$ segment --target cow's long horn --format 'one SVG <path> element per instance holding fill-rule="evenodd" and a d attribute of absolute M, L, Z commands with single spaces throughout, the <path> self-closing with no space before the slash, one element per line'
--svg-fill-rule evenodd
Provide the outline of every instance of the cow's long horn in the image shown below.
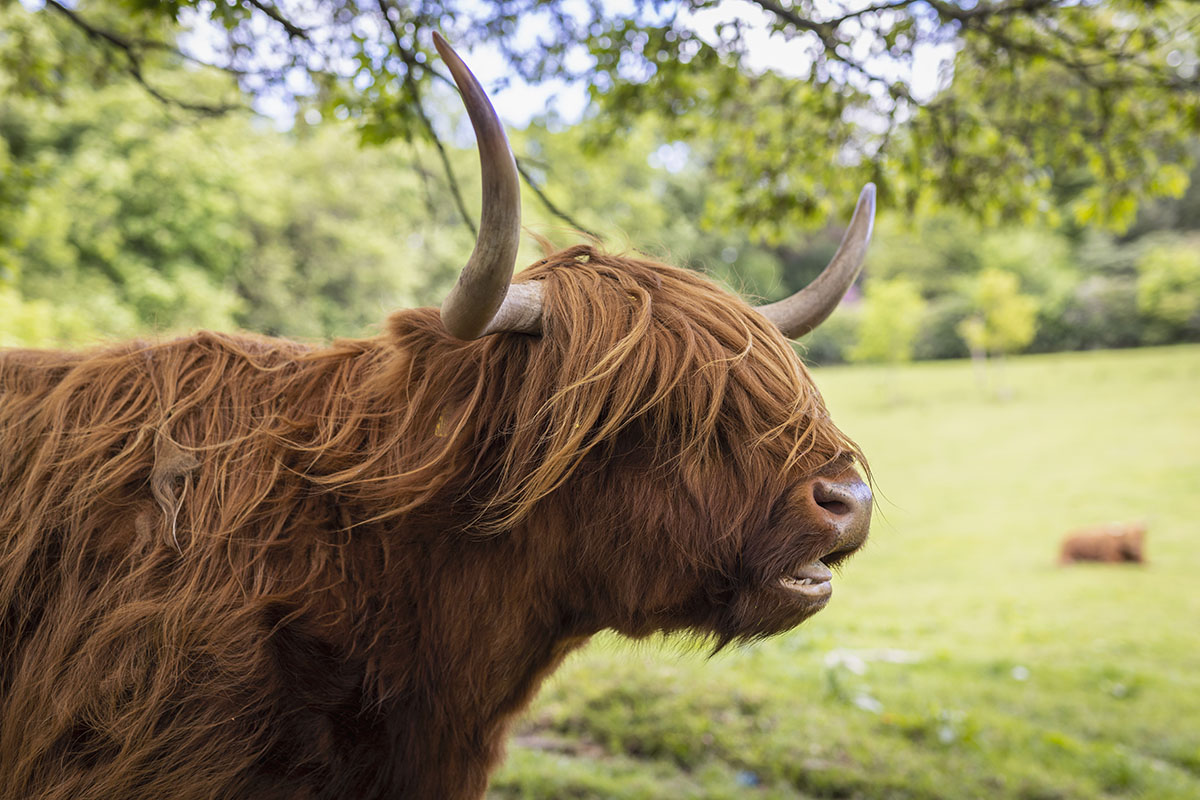
<path fill-rule="evenodd" d="M 520 238 L 520 197 L 518 172 L 502 124 L 483 89 L 465 64 L 443 38 L 435 32 L 432 40 L 458 86 L 476 135 L 482 170 L 482 206 L 479 232 L 474 249 L 457 282 L 441 305 L 441 320 L 452 335 L 465 340 L 503 331 L 513 331 L 536 334 L 541 332 L 541 287 L 537 282 L 510 286 Z"/>
<path fill-rule="evenodd" d="M 819 276 L 803 289 L 783 300 L 757 307 L 758 312 L 777 325 L 786 337 L 795 338 L 805 335 L 814 329 L 832 313 L 859 273 L 864 259 L 872 231 L 875 206 L 875 185 L 869 182 L 861 192 L 851 221 L 833 258 Z"/>

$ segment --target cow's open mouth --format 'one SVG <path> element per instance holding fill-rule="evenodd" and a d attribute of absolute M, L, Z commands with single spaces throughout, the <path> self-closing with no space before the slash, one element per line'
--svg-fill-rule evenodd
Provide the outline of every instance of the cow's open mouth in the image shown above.
<path fill-rule="evenodd" d="M 789 575 L 779 579 L 778 585 L 788 592 L 812 601 L 821 602 L 827 601 L 832 593 L 832 573 L 828 566 L 819 559 L 796 570 Z"/>

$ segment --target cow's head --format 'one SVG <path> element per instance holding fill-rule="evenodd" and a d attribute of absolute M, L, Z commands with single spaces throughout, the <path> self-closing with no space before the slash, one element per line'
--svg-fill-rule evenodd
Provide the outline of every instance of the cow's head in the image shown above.
<path fill-rule="evenodd" d="M 830 420 L 819 393 L 788 340 L 811 330 L 831 313 L 860 270 L 872 227 L 875 187 L 866 186 L 841 245 L 827 269 L 810 285 L 792 297 L 756 309 L 694 272 L 580 246 L 549 255 L 511 282 L 520 231 L 519 176 L 500 122 L 476 79 L 440 37 L 434 39 L 461 90 L 477 136 L 483 171 L 483 210 L 478 241 L 465 269 L 441 308 L 441 323 L 460 353 L 472 352 L 484 371 L 470 397 L 447 403 L 448 423 L 473 453 L 468 486 L 459 495 L 475 504 L 479 534 L 498 533 L 525 545 L 530 559 L 547 564 L 546 583 L 553 586 L 566 615 L 637 636 L 660 630 L 689 629 L 711 634 L 720 642 L 784 631 L 821 609 L 831 597 L 830 570 L 865 543 L 871 515 L 871 492 L 854 467 L 862 453 Z M 475 417 L 498 410 L 507 418 L 482 424 Z M 407 325 L 392 323 L 401 336 Z"/>

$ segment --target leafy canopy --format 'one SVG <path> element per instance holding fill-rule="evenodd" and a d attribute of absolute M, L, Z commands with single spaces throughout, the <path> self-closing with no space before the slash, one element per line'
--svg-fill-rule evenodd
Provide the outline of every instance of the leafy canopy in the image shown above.
<path fill-rule="evenodd" d="M 50 59 L 23 56 L 6 64 L 26 91 L 53 92 L 52 75 L 74 70 L 99 80 L 123 70 L 160 99 L 215 114 L 230 105 L 227 91 L 196 95 L 159 83 L 149 66 L 165 57 L 214 64 L 262 102 L 297 102 L 299 108 L 354 121 L 365 141 L 440 141 L 438 122 L 450 81 L 430 50 L 430 31 L 441 30 L 463 50 L 499 53 L 507 64 L 486 78 L 582 87 L 593 101 L 591 147 L 612 152 L 639 120 L 651 119 L 662 141 L 689 141 L 710 179 L 730 184 L 729 203 L 706 209 L 711 221 L 749 226 L 756 235 L 773 237 L 846 211 L 863 181 L 877 182 L 883 204 L 918 210 L 954 205 L 990 221 L 1065 213 L 1078 222 L 1123 228 L 1132 222 L 1140 198 L 1181 193 L 1187 186 L 1185 142 L 1200 131 L 1200 13 L 1187 0 L 960 0 L 820 0 L 750 0 L 731 9 L 713 0 L 635 0 L 627 4 L 557 0 L 507 0 L 500 2 L 345 0 L 326 2 L 89 0 L 75 4 L 46 0 L 44 14 L 56 15 L 76 29 L 85 44 Z M 452 161 L 439 150 L 442 169 L 454 189 Z"/>

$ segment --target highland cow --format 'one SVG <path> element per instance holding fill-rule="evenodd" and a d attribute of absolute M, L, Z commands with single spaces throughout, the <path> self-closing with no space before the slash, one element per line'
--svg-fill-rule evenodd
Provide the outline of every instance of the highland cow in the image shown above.
<path fill-rule="evenodd" d="M 582 245 L 546 256 L 511 283 L 520 223 L 517 174 L 502 128 L 480 86 L 444 42 L 436 41 L 463 93 L 480 148 L 485 200 L 477 246 L 443 308 L 397 311 L 380 336 L 313 347 L 275 339 L 207 333 L 160 343 L 132 342 L 86 353 L 11 351 L 0 355 L 0 798 L 97 798 L 479 798 L 501 754 L 507 725 L 566 654 L 606 628 L 634 637 L 682 631 L 709 637 L 715 647 L 783 632 L 818 612 L 831 597 L 831 571 L 867 539 L 872 495 L 855 467 L 861 452 L 833 423 L 790 341 L 827 317 L 858 272 L 871 228 L 873 189 L 866 188 L 838 253 L 819 279 L 790 299 L 755 309 L 691 272 Z"/>
<path fill-rule="evenodd" d="M 1144 563 L 1143 543 L 1146 530 L 1145 525 L 1140 523 L 1110 523 L 1110 524 L 1077 530 L 1065 537 L 1061 546 L 1059 564 L 1064 565 L 1082 561 L 1093 561 L 1111 563 L 1131 562 Z"/>

